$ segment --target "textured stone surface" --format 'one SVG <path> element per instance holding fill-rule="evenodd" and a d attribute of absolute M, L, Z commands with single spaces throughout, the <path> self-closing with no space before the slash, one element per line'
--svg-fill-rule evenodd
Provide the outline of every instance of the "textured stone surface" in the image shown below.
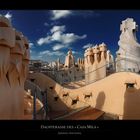
<path fill-rule="evenodd" d="M 85 59 L 85 78 L 86 84 L 88 84 L 98 80 L 106 77 L 107 73 L 107 68 L 109 68 L 113 70 L 114 68 L 114 62 L 113 57 L 110 52 L 107 48 L 106 44 L 102 43 L 102 44 L 94 46 L 91 48 L 87 48 L 89 49 L 85 50 L 85 55 L 84 53 Z"/>
<path fill-rule="evenodd" d="M 24 39 L 25 37 L 19 32 L 14 29 L 11 24 L 9 20 L 3 16 L 0 15 L 0 119 L 22 119 L 24 114 L 24 84 L 27 74 L 29 59 L 29 50 L 27 38 L 25 43 Z M 23 61 L 25 60 L 26 62 Z"/>
<path fill-rule="evenodd" d="M 110 114 L 115 114 L 113 115 L 119 116 L 119 119 L 140 119 L 140 107 L 139 109 L 140 103 L 140 76 L 137 74 L 129 72 L 120 72 L 111 75 L 99 81 L 77 89 L 73 89 L 65 88 L 58 84 L 47 76 L 40 73 L 34 73 L 29 75 L 29 78 L 34 78 L 35 80 L 35 84 L 39 85 L 39 86 L 42 90 L 47 89 L 48 93 L 48 107 L 49 107 L 51 111 L 67 111 L 71 109 L 76 109 L 91 105 L 92 107 L 103 111 Z M 128 79 L 133 79 L 135 82 L 134 87 L 127 88 L 126 85 L 126 80 L 127 82 L 131 82 L 133 81 L 128 81 Z M 75 97 L 79 98 L 77 103 L 73 105 L 71 103 L 72 101 Z M 92 97 L 91 95 L 88 100 L 85 97 L 85 93 L 87 96 L 87 93 L 92 93 Z M 54 97 L 54 95 L 59 97 L 59 100 L 55 101 L 53 97 Z M 67 97 L 65 97 L 61 96 L 65 93 L 69 93 Z M 53 90 L 49 90 L 50 85 L 51 86 L 55 87 L 54 88 Z"/>
<path fill-rule="evenodd" d="M 140 45 L 137 41 L 136 35 L 136 31 L 138 31 L 138 25 L 136 25 L 136 22 L 132 19 L 134 18 L 127 18 L 126 20 L 122 21 L 122 24 L 120 26 L 121 33 L 120 38 L 119 42 L 118 40 L 119 50 L 115 53 L 117 54 L 116 63 L 116 71 L 126 71 L 139 72 L 140 68 L 140 59 L 139 61 L 140 55 Z"/>

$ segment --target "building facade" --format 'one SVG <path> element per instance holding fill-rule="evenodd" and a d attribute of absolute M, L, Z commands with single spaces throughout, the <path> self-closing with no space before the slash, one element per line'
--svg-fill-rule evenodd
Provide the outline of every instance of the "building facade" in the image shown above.
<path fill-rule="evenodd" d="M 77 59 L 77 63 L 76 63 L 73 55 L 71 50 L 69 50 L 67 54 L 65 59 L 65 63 L 64 65 L 59 62 L 61 61 L 57 61 L 57 70 L 55 72 L 55 76 L 58 82 L 59 80 L 60 84 L 71 82 L 83 80 L 85 78 L 84 73 L 84 59 L 80 58 Z"/>

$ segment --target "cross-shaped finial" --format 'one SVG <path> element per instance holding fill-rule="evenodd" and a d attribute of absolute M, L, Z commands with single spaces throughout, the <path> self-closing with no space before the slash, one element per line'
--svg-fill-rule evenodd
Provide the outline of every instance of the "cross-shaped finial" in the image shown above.
<path fill-rule="evenodd" d="M 120 29 L 123 33 L 125 30 L 137 30 L 138 25 L 137 27 L 136 22 L 134 22 L 132 18 L 127 18 L 126 20 L 122 21 L 122 23 L 120 27 Z"/>

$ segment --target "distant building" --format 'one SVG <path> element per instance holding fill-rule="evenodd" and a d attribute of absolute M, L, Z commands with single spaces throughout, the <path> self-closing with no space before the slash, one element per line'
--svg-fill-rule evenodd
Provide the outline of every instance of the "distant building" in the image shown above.
<path fill-rule="evenodd" d="M 55 71 L 56 80 L 60 82 L 62 84 L 64 83 L 77 81 L 82 80 L 85 78 L 84 73 L 84 59 L 78 58 L 77 63 L 75 63 L 75 60 L 71 50 L 69 50 L 65 59 L 65 64 L 60 63 L 60 60 L 58 59 L 56 64 L 57 68 L 57 71 Z"/>
<path fill-rule="evenodd" d="M 38 72 L 45 71 L 51 68 L 49 67 L 48 62 L 45 62 L 41 60 L 30 60 L 29 67 L 30 72 L 34 71 L 32 72 Z"/>

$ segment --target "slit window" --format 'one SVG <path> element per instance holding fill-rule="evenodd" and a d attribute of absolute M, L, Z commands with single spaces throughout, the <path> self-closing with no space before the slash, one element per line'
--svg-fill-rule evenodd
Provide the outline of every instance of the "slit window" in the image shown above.
<path fill-rule="evenodd" d="M 52 85 L 50 88 L 51 89 L 53 89 Z"/>
<path fill-rule="evenodd" d="M 135 83 L 126 83 L 126 88 L 134 88 Z"/>
<path fill-rule="evenodd" d="M 88 93 L 90 94 L 85 94 L 84 97 L 84 99 L 89 99 L 92 95 L 92 93 Z"/>
<path fill-rule="evenodd" d="M 18 36 L 16 36 L 16 40 L 20 40 L 22 39 Z"/>
<path fill-rule="evenodd" d="M 78 99 L 77 101 L 77 99 L 73 100 L 72 101 L 72 105 L 77 104 Z"/>
<path fill-rule="evenodd" d="M 64 92 L 63 97 L 67 97 L 69 94 L 70 93 L 65 93 Z"/>
<path fill-rule="evenodd" d="M 76 99 L 73 99 L 71 105 L 77 104 L 77 103 L 79 100 L 78 96 Z"/>
<path fill-rule="evenodd" d="M 57 96 L 53 98 L 55 99 L 53 100 L 58 101 L 58 96 Z"/>
<path fill-rule="evenodd" d="M 92 96 L 90 95 L 85 95 L 84 98 L 86 99 L 88 99 Z"/>
<path fill-rule="evenodd" d="M 131 83 L 133 82 L 127 83 L 129 82 L 125 83 L 126 84 L 126 88 L 134 88 L 134 85 L 137 83 Z"/>
<path fill-rule="evenodd" d="M 34 79 L 30 79 L 31 82 L 34 82 L 36 80 Z"/>

